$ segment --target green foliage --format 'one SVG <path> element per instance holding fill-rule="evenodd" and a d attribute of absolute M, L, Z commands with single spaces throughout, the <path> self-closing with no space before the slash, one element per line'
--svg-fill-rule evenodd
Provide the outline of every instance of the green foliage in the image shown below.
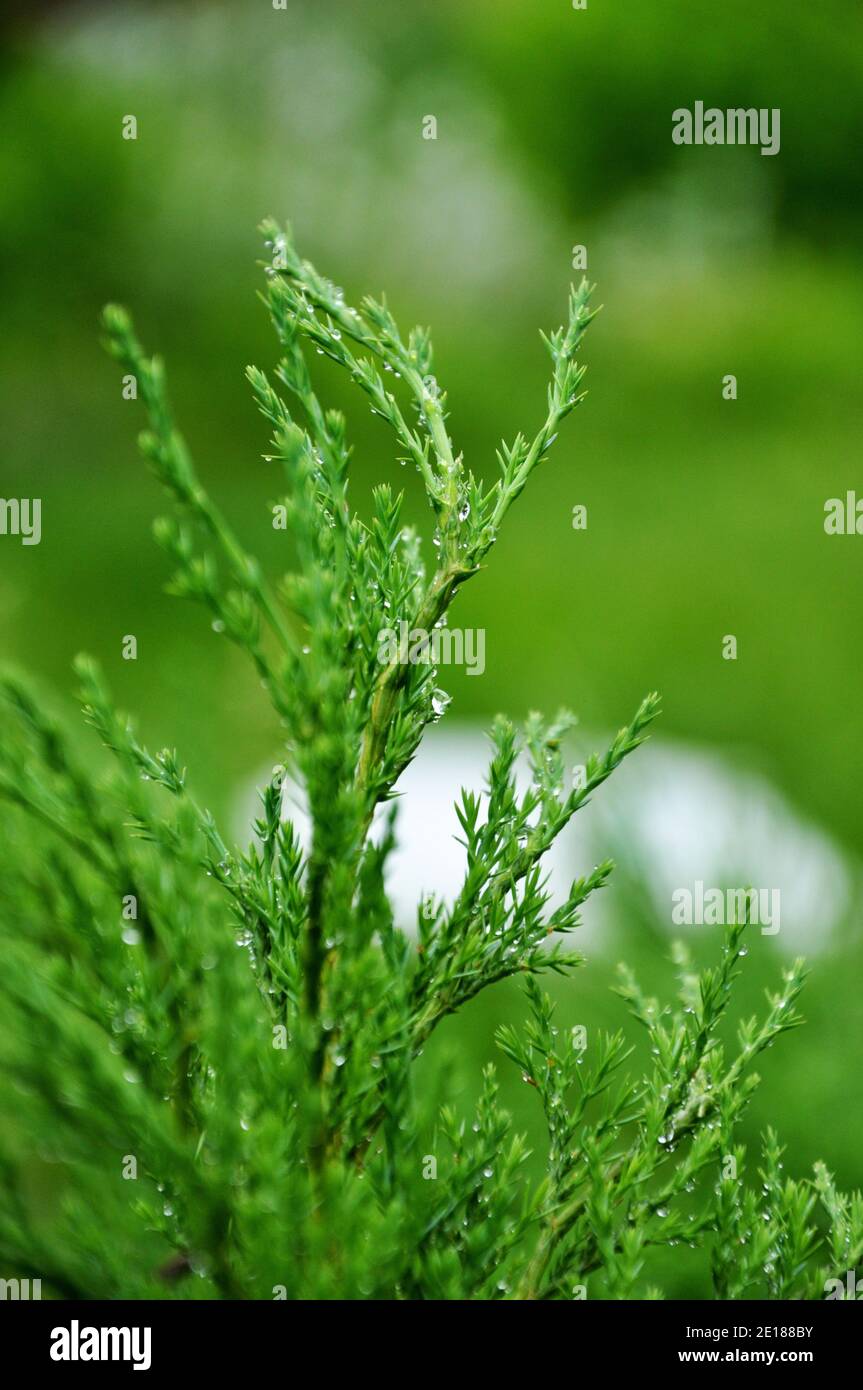
<path fill-rule="evenodd" d="M 2 1076 L 0 1255 L 10 1275 L 42 1277 L 58 1295 L 82 1297 L 556 1298 L 656 1296 L 645 1273 L 651 1247 L 684 1243 L 709 1247 L 717 1298 L 815 1296 L 863 1254 L 863 1203 L 838 1193 L 823 1168 L 811 1182 L 782 1179 L 779 1143 L 767 1135 L 758 1190 L 746 1187 L 734 1129 L 757 1081 L 750 1064 L 799 1020 L 795 1007 L 804 972 L 795 964 L 761 1020 L 744 1021 L 734 1049 L 720 1035 L 744 949 L 745 923 L 728 928 L 720 964 L 697 975 L 679 952 L 679 1004 L 660 1008 L 624 971 L 620 992 L 649 1037 L 651 1068 L 635 1080 L 623 1070 L 632 1050 L 623 1035 L 562 1039 L 538 977 L 582 964 L 563 944 L 588 897 L 607 882 L 611 863 L 593 868 L 552 910 L 542 861 L 555 837 L 645 736 L 659 706 L 651 695 L 573 791 L 565 788 L 563 742 L 572 719 L 531 716 L 522 735 L 499 718 L 484 795 L 462 790 L 457 807 L 466 867 L 455 901 L 423 900 L 413 938 L 393 920 L 384 873 L 396 840 L 396 782 L 448 702 L 430 662 L 380 656 L 379 633 L 399 621 L 431 633 L 489 554 L 504 518 L 582 395 L 576 352 L 592 316 L 586 284 L 571 294 L 567 324 L 544 339 L 553 364 L 545 418 L 537 434 L 499 447 L 499 475 L 491 485 L 467 471 L 449 436 L 428 333 L 417 328 L 404 339 L 386 305 L 366 298 L 358 309 L 296 253 L 287 233 L 268 223 L 267 302 L 282 350 L 273 380 L 254 367 L 247 372 L 285 479 L 273 510 L 289 531 L 297 566 L 274 588 L 203 488 L 170 412 L 161 363 L 144 355 L 124 310 L 105 310 L 108 349 L 137 384 L 150 420 L 140 448 L 176 505 L 155 531 L 175 567 L 171 591 L 204 604 L 215 628 L 248 654 L 286 730 L 286 750 L 262 796 L 253 842 L 244 852 L 228 844 L 192 795 L 175 752 L 150 753 L 115 707 L 93 662 L 77 662 L 84 716 L 114 757 L 106 774 L 84 767 L 41 698 L 14 674 L 4 678 L 0 776 L 8 864 L 2 912 L 5 1064 Z M 473 1119 L 441 1105 L 415 1085 L 415 1063 L 436 1026 L 490 984 L 523 974 L 530 1013 L 523 1031 L 502 1027 L 497 1042 L 535 1092 L 549 1130 L 545 1176 L 534 1184 L 489 1069 Z M 350 510 L 345 419 L 319 404 L 305 358 L 309 347 L 342 367 L 395 434 L 397 456 L 417 467 L 432 515 L 433 566 L 426 570 L 421 536 L 401 522 L 402 497 L 385 484 L 376 489 L 369 521 Z M 303 787 L 312 827 L 307 851 L 285 813 L 285 777 Z M 529 789 L 518 791 L 514 769 L 523 751 L 531 769 Z"/>

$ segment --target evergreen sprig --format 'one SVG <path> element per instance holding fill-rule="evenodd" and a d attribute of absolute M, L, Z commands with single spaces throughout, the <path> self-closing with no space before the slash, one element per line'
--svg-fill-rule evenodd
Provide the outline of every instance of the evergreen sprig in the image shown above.
<path fill-rule="evenodd" d="M 144 748 L 92 660 L 76 663 L 85 717 L 113 757 L 104 776 L 81 764 L 42 696 L 15 674 L 1 682 L 0 785 L 8 865 L 0 922 L 3 1033 L 0 1258 L 11 1275 L 42 1278 L 59 1297 L 421 1298 L 522 1299 L 658 1296 L 649 1279 L 651 1249 L 683 1242 L 708 1249 L 717 1297 L 814 1297 L 863 1256 L 863 1200 L 841 1194 L 822 1166 L 811 1181 L 783 1178 L 779 1142 L 768 1133 L 757 1187 L 747 1187 L 735 1129 L 757 1082 L 750 1064 L 800 1019 L 795 1009 L 804 969 L 795 963 L 761 1019 L 743 1023 L 733 1055 L 718 1037 L 745 951 L 745 921 L 729 926 L 719 965 L 696 974 L 681 949 L 678 1004 L 660 1008 L 625 971 L 619 991 L 648 1037 L 650 1062 L 642 1076 L 623 1071 L 634 1052 L 623 1031 L 586 1040 L 561 1034 L 539 976 L 570 973 L 583 959 L 564 947 L 585 902 L 609 880 L 609 861 L 577 878 L 561 905 L 551 907 L 544 857 L 562 829 L 646 736 L 659 706 L 650 695 L 575 788 L 566 787 L 564 743 L 572 717 L 494 722 L 488 780 L 482 795 L 462 788 L 456 807 L 465 859 L 463 882 L 451 903 L 431 895 L 418 904 L 415 935 L 395 920 L 384 877 L 397 838 L 397 781 L 449 701 L 430 662 L 379 656 L 381 628 L 433 631 L 488 557 L 506 515 L 583 395 L 578 351 L 592 316 L 586 283 L 571 292 L 566 324 L 544 338 L 553 369 L 539 431 L 500 445 L 494 482 L 469 472 L 450 435 L 427 330 L 402 334 L 384 300 L 353 306 L 297 252 L 287 230 L 266 223 L 265 299 L 281 348 L 272 378 L 250 366 L 247 375 L 283 475 L 283 498 L 272 505 L 292 537 L 296 569 L 273 583 L 208 495 L 173 419 L 160 360 L 145 355 L 124 309 L 105 309 L 107 348 L 137 385 L 149 419 L 139 446 L 175 505 L 154 531 L 175 567 L 170 590 L 204 605 L 213 627 L 248 654 L 288 734 L 247 849 L 231 846 L 195 798 L 176 752 Z M 537 1096 L 549 1138 L 543 1178 L 532 1179 L 527 1146 L 501 1107 L 490 1068 L 473 1119 L 416 1086 L 416 1063 L 435 1027 L 486 988 L 516 974 L 524 978 L 529 1014 L 524 1029 L 500 1028 L 496 1041 Z M 365 519 L 349 503 L 350 451 L 343 415 L 320 404 L 309 366 L 320 353 L 340 366 L 395 435 L 395 457 L 417 467 L 431 514 L 431 565 L 421 535 L 402 521 L 402 495 L 382 482 Z M 284 778 L 302 785 L 312 825 L 308 849 L 285 813 Z M 30 1181 L 34 1163 L 52 1174 L 47 1220 Z M 521 759 L 531 770 L 526 791 L 515 780 Z"/>

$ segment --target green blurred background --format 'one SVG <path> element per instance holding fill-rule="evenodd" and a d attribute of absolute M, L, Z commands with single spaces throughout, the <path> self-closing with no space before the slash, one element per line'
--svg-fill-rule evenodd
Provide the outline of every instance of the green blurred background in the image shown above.
<path fill-rule="evenodd" d="M 0 541 L 0 635 L 3 654 L 67 691 L 73 654 L 93 651 L 152 743 L 175 743 L 201 797 L 229 818 L 259 769 L 280 760 L 279 731 L 254 678 L 194 610 L 163 595 L 167 564 L 149 532 L 163 501 L 133 447 L 141 420 L 99 347 L 98 310 L 109 299 L 132 307 L 141 338 L 166 356 L 174 402 L 204 479 L 250 546 L 275 567 L 285 562 L 265 505 L 277 486 L 262 457 L 267 438 L 242 375 L 248 361 L 269 369 L 277 354 L 257 292 L 258 221 L 267 214 L 292 220 L 300 247 L 352 297 L 384 288 L 400 321 L 432 323 L 438 376 L 449 392 L 452 431 L 474 471 L 490 472 L 497 442 L 541 421 L 547 364 L 536 330 L 560 322 L 574 245 L 583 243 L 604 310 L 587 339 L 590 395 L 512 516 L 489 570 L 464 591 L 457 621 L 488 631 L 485 678 L 452 674 L 450 720 L 486 722 L 493 713 L 572 705 L 588 727 L 619 726 L 648 688 L 663 692 L 662 740 L 697 745 L 767 779 L 803 819 L 823 828 L 854 869 L 862 850 L 860 721 L 863 539 L 824 535 L 824 501 L 859 486 L 861 273 L 859 156 L 863 13 L 851 0 L 801 6 L 744 0 L 590 0 L 585 12 L 562 0 L 376 0 L 372 3 L 200 3 L 54 5 L 4 20 L 0 122 L 0 495 L 43 498 L 42 545 Z M 747 1136 L 777 1122 L 796 1171 L 823 1155 L 845 1185 L 859 1184 L 863 1132 L 859 914 L 855 903 L 816 960 L 804 1007 L 810 1023 L 767 1057 Z M 621 838 L 612 949 L 559 992 L 565 1021 L 620 1023 L 611 966 L 622 955 L 657 989 L 669 979 L 668 944 Z M 782 152 L 770 159 L 754 148 L 674 146 L 671 111 L 694 104 L 781 108 Z M 425 520 L 412 470 L 397 470 L 386 429 L 333 372 L 321 371 L 321 390 L 349 413 L 359 504 L 382 476 L 406 486 L 409 510 Z M 453 1058 L 453 1087 L 472 1094 L 495 1020 L 522 1012 L 518 992 L 502 990 L 443 1031 L 425 1065 Z M 784 960 L 778 941 L 763 937 L 752 954 L 741 999 L 751 1009 Z M 679 1251 L 664 1273 L 676 1292 L 706 1293 L 699 1256 Z M 533 1126 L 531 1098 L 513 1077 L 506 1086 L 520 1123 Z M 120 659 L 122 634 L 138 635 L 138 662 Z M 738 636 L 739 660 L 721 660 L 723 634 Z M 724 374 L 738 376 L 738 401 L 722 400 Z M 588 530 L 572 531 L 574 504 L 588 506 Z M 137 141 L 120 138 L 125 114 L 138 117 Z M 438 118 L 438 140 L 421 139 L 426 114 Z"/>

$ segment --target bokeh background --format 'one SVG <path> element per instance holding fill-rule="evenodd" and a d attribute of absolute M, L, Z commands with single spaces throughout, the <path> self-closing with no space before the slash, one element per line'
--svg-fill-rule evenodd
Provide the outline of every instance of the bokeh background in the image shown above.
<path fill-rule="evenodd" d="M 861 189 L 859 163 L 863 12 L 853 0 L 790 7 L 781 0 L 606 0 L 575 12 L 567 0 L 374 0 L 374 4 L 188 1 L 13 7 L 4 21 L 0 95 L 0 495 L 43 498 L 42 544 L 0 538 L 1 653 L 40 676 L 67 708 L 74 653 L 93 651 L 150 743 L 176 745 L 198 794 L 239 830 L 261 771 L 281 760 L 280 732 L 252 673 L 196 612 L 163 594 L 167 563 L 149 533 L 163 500 L 135 454 L 140 417 L 99 346 L 98 310 L 109 299 L 131 306 L 142 338 L 166 356 L 174 402 L 204 478 L 247 542 L 276 570 L 287 562 L 265 506 L 277 487 L 262 458 L 267 438 L 242 375 L 248 361 L 268 369 L 277 354 L 260 304 L 257 224 L 267 213 L 291 220 L 302 249 L 354 297 L 384 288 L 399 320 L 433 324 L 438 377 L 450 392 L 451 430 L 474 471 L 490 473 L 498 440 L 540 423 L 548 364 L 536 331 L 559 323 L 575 244 L 583 244 L 604 310 L 587 339 L 590 396 L 517 506 L 488 571 L 463 592 L 456 622 L 486 629 L 487 667 L 481 680 L 447 672 L 453 703 L 437 734 L 438 761 L 417 767 L 399 891 L 437 889 L 435 859 L 421 856 L 424 829 L 450 836 L 443 809 L 460 775 L 480 777 L 480 729 L 494 713 L 573 706 L 586 730 L 573 758 L 628 718 L 647 689 L 660 689 L 665 707 L 655 748 L 619 775 L 618 799 L 584 813 L 599 853 L 613 850 L 620 867 L 598 927 L 589 928 L 590 965 L 559 991 L 562 1021 L 615 1027 L 624 1017 L 611 989 L 615 959 L 626 957 L 652 989 L 669 989 L 669 883 L 782 880 L 785 934 L 755 937 L 740 995 L 750 1012 L 794 948 L 812 957 L 805 1027 L 766 1057 L 746 1138 L 776 1123 L 788 1145 L 787 1167 L 800 1173 L 822 1156 L 845 1185 L 859 1185 L 863 1142 L 859 864 L 863 851 L 860 726 L 863 538 L 824 535 L 824 501 L 863 484 L 860 466 Z M 670 112 L 694 104 L 781 108 L 782 152 L 673 145 Z M 322 368 L 320 390 L 350 415 L 358 506 L 383 476 L 405 485 L 409 511 L 425 521 L 413 470 L 398 471 L 386 429 L 336 374 Z M 500 989 L 442 1030 L 424 1065 L 451 1065 L 451 1089 L 471 1099 L 496 1021 L 522 1013 L 518 990 Z M 702 1256 L 682 1250 L 666 1254 L 665 1285 L 677 1294 L 707 1294 Z M 539 1142 L 529 1091 L 503 1066 L 506 1095 L 519 1121 Z M 718 950 L 715 928 L 688 929 L 699 961 Z M 120 659 L 123 634 L 138 635 L 138 662 Z M 724 374 L 738 376 L 739 399 L 722 400 Z M 588 506 L 587 531 L 571 529 L 574 504 Z M 738 637 L 737 662 L 720 657 L 726 633 Z M 120 138 L 125 114 L 137 116 L 138 140 Z M 438 119 L 437 141 L 421 139 L 427 114 Z"/>

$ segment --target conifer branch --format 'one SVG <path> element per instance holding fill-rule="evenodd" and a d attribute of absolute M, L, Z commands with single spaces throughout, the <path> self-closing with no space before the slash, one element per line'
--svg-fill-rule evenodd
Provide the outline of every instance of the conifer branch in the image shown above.
<path fill-rule="evenodd" d="M 170 412 L 160 360 L 144 355 L 125 310 L 104 311 L 109 352 L 135 380 L 150 423 L 140 445 L 175 508 L 155 529 L 175 568 L 170 591 L 204 605 L 214 626 L 248 654 L 287 732 L 248 847 L 241 851 L 223 836 L 173 748 L 150 752 L 115 706 L 99 668 L 85 657 L 76 664 L 86 720 L 111 756 L 107 772 L 78 757 L 43 696 L 15 673 L 0 682 L 0 827 L 10 858 L 0 916 L 0 1014 L 6 1045 L 0 1088 L 0 1177 L 0 1258 L 60 1297 L 543 1299 L 655 1296 L 653 1251 L 683 1242 L 704 1251 L 717 1298 L 814 1298 L 863 1256 L 863 1197 L 840 1192 L 821 1164 L 809 1180 L 784 1177 L 780 1140 L 769 1130 L 751 1183 L 737 1129 L 756 1086 L 756 1058 L 802 1020 L 796 1010 L 805 968 L 795 961 L 761 1017 L 740 1024 L 736 1051 L 721 1042 L 745 954 L 746 921 L 730 925 L 716 966 L 695 972 L 681 947 L 677 1004 L 663 1008 L 624 970 L 618 991 L 649 1041 L 649 1061 L 636 1070 L 629 1032 L 563 1038 L 540 976 L 567 976 L 585 962 L 565 945 L 590 897 L 610 882 L 610 860 L 584 871 L 552 905 L 546 855 L 568 823 L 648 735 L 660 703 L 651 694 L 574 788 L 566 782 L 566 742 L 573 716 L 495 722 L 486 788 L 462 790 L 456 806 L 465 873 L 451 903 L 436 893 L 418 905 L 415 934 L 396 920 L 386 870 L 398 842 L 398 780 L 447 703 L 430 662 L 412 660 L 406 637 L 382 659 L 381 629 L 433 631 L 490 555 L 501 525 L 583 394 L 578 351 L 593 316 L 586 283 L 571 292 L 566 324 L 544 338 L 553 365 L 545 418 L 537 434 L 500 447 L 495 481 L 472 474 L 451 435 L 427 330 L 402 333 L 385 300 L 363 299 L 356 309 L 296 251 L 287 231 L 267 222 L 266 303 L 280 342 L 275 370 L 246 369 L 285 491 L 278 507 L 295 554 L 294 571 L 270 580 L 204 490 Z M 472 1117 L 417 1082 L 417 1060 L 435 1029 L 486 989 L 518 974 L 525 979 L 527 1023 L 499 1028 L 496 1041 L 538 1100 L 547 1137 L 542 1179 L 529 1176 L 527 1146 L 502 1107 L 491 1067 Z M 338 364 L 393 433 L 397 458 L 417 467 L 431 512 L 430 538 L 403 524 L 401 495 L 382 481 L 365 516 L 352 506 L 346 420 L 322 404 L 312 377 L 318 353 Z M 33 1151 L 57 1168 L 57 1202 L 48 1240 L 23 1172 Z M 309 810 L 308 848 L 285 815 L 286 787 L 298 786 Z M 520 758 L 530 767 L 526 791 L 515 778 Z"/>

